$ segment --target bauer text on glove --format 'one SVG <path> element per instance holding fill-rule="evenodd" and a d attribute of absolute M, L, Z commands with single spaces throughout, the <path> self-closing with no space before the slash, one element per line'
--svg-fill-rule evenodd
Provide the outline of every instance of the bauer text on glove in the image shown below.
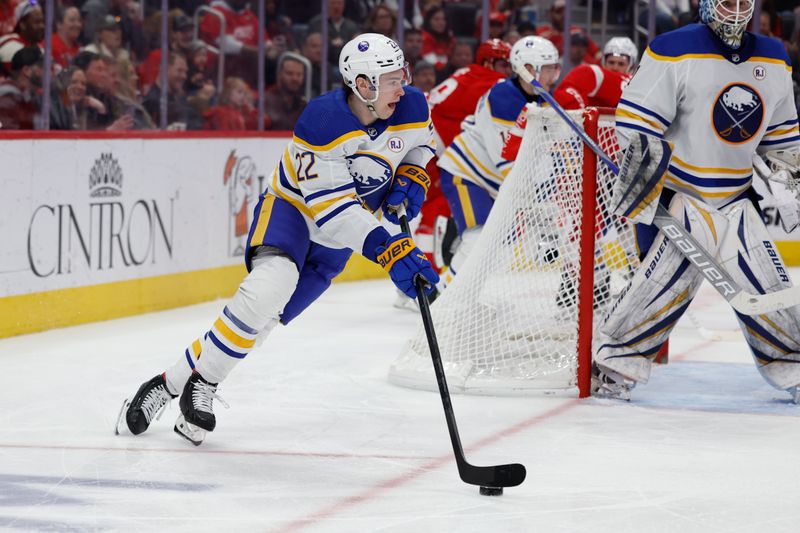
<path fill-rule="evenodd" d="M 397 207 L 404 204 L 408 220 L 412 219 L 419 213 L 430 185 L 430 179 L 425 169 L 417 165 L 401 164 L 397 169 L 391 187 L 384 203 L 383 210 L 386 217 L 392 223 L 399 224 L 399 218 L 396 212 Z"/>
<path fill-rule="evenodd" d="M 439 280 L 439 276 L 433 268 L 424 253 L 420 251 L 411 238 L 406 234 L 401 233 L 389 239 L 383 246 L 379 246 L 377 250 L 377 261 L 388 273 L 395 285 L 410 298 L 417 298 L 415 283 L 416 276 L 422 276 L 427 285 L 426 293 L 430 294 Z"/>

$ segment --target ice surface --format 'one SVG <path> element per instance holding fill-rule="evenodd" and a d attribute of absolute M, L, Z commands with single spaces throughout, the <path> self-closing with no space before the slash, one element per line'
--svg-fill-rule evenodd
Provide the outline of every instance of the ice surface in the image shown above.
<path fill-rule="evenodd" d="M 386 371 L 419 321 L 414 313 L 393 308 L 394 288 L 383 281 L 336 285 L 290 327 L 280 328 L 236 369 L 218 391 L 232 405 L 229 411 L 217 404 L 218 428 L 197 448 L 172 433 L 177 401 L 143 436 L 113 435 L 113 426 L 123 398 L 179 357 L 187 343 L 207 329 L 224 303 L 220 302 L 2 340 L 0 346 L 0 528 L 4 531 L 157 531 L 467 532 L 798 532 L 800 526 L 800 408 L 760 379 L 726 304 L 706 286 L 691 309 L 703 329 L 685 319 L 672 335 L 670 365 L 654 369 L 650 384 L 634 389 L 631 403 L 558 397 L 506 398 L 455 396 L 453 402 L 468 460 L 479 465 L 520 462 L 528 467 L 528 480 L 497 499 L 485 497 L 458 479 L 438 394 L 390 386 Z"/>

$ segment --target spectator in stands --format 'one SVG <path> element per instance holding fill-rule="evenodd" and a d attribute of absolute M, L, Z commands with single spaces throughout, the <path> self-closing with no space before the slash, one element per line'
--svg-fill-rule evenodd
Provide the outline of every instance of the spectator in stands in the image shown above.
<path fill-rule="evenodd" d="M 369 13 L 364 24 L 364 31 L 366 32 L 382 34 L 390 38 L 395 39 L 397 20 L 396 12 L 385 4 L 377 4 Z"/>
<path fill-rule="evenodd" d="M 532 36 L 536 36 L 536 28 L 535 24 L 527 21 L 523 21 L 516 25 L 516 31 L 519 33 L 520 37 Z"/>
<path fill-rule="evenodd" d="M 437 71 L 442 70 L 446 65 L 449 57 L 455 44 L 455 40 L 450 30 L 445 14 L 445 9 L 442 7 L 433 7 L 425 13 L 423 25 L 423 41 L 422 56 L 424 60 L 434 65 Z"/>
<path fill-rule="evenodd" d="M 82 28 L 82 21 L 80 10 L 76 7 L 57 8 L 56 15 L 56 31 L 52 36 L 52 53 L 53 61 L 62 67 L 67 67 L 77 55 L 80 50 L 80 46 L 78 42 Z"/>
<path fill-rule="evenodd" d="M 508 17 L 505 13 L 497 11 L 493 11 L 490 13 L 489 24 L 489 39 L 498 38 L 502 40 L 509 28 L 508 23 Z M 476 22 L 474 36 L 476 39 L 480 39 L 482 30 L 482 16 L 478 15 Z"/>
<path fill-rule="evenodd" d="M 10 66 L 10 78 L 0 84 L 0 130 L 33 130 L 38 120 L 39 109 L 36 93 L 41 87 L 43 54 L 39 48 L 34 46 L 20 48 L 12 58 Z"/>
<path fill-rule="evenodd" d="M 170 26 L 171 30 L 169 37 L 169 50 L 180 53 L 189 58 L 193 39 L 194 24 L 191 18 L 181 13 L 174 15 Z M 160 68 L 161 56 L 161 48 L 156 46 L 138 68 L 138 72 L 140 80 L 140 87 L 143 93 L 147 93 L 155 80 Z"/>
<path fill-rule="evenodd" d="M 564 18 L 565 0 L 555 0 L 549 12 L 550 20 L 550 24 L 541 25 L 537 30 L 536 34 L 549 40 L 555 45 L 559 52 L 560 56 L 563 56 L 564 30 Z M 587 52 L 582 62 L 597 64 L 599 63 L 601 54 L 598 46 L 592 39 L 587 36 L 588 47 Z M 573 24 L 570 28 L 570 34 L 583 33 L 583 30 Z"/>
<path fill-rule="evenodd" d="M 412 79 L 413 85 L 427 94 L 432 89 L 436 86 L 437 82 L 435 69 L 433 65 L 423 60 L 414 65 Z"/>
<path fill-rule="evenodd" d="M 75 59 L 75 64 L 83 69 L 86 76 L 87 94 L 98 101 L 101 105 L 88 106 L 87 111 L 86 127 L 90 130 L 98 130 L 123 131 L 131 129 L 134 124 L 133 118 L 123 113 L 122 105 L 115 96 L 114 78 L 111 69 L 116 67 L 113 58 L 101 56 L 92 52 L 82 51 Z"/>
<path fill-rule="evenodd" d="M 236 77 L 229 77 L 225 81 L 219 100 L 219 104 L 203 113 L 204 129 L 226 131 L 238 131 L 247 130 L 245 114 L 250 112 L 245 108 L 247 100 L 247 93 L 250 89 L 243 79 Z"/>
<path fill-rule="evenodd" d="M 259 28 L 258 16 L 250 9 L 250 2 L 246 0 L 214 0 L 209 4 L 212 9 L 222 15 L 225 21 L 225 34 L 221 36 L 221 25 L 218 17 L 208 14 L 204 15 L 200 24 L 200 36 L 204 41 L 217 47 L 225 56 L 225 75 L 242 77 L 250 86 L 255 85 L 257 81 L 258 40 Z M 266 55 L 268 59 L 274 59 L 280 51 L 271 43 L 269 34 L 265 31 Z"/>
<path fill-rule="evenodd" d="M 588 54 L 589 42 L 588 37 L 583 33 L 579 32 L 577 33 L 573 33 L 570 38 L 570 63 L 573 67 L 585 63 Z"/>
<path fill-rule="evenodd" d="M 265 28 L 273 42 L 279 49 L 281 54 L 287 50 L 296 50 L 297 46 L 292 31 L 292 19 L 281 13 L 279 0 L 264 0 L 265 10 Z"/>
<path fill-rule="evenodd" d="M 290 55 L 284 54 L 279 61 L 277 83 L 265 92 L 265 109 L 272 122 L 269 129 L 291 131 L 298 119 L 307 104 L 304 94 L 306 73 L 304 64 Z"/>
<path fill-rule="evenodd" d="M 112 58 L 116 60 L 129 60 L 129 52 L 122 47 L 122 32 L 118 18 L 112 15 L 106 15 L 102 21 L 97 27 L 94 42 L 84 47 L 83 50 Z"/>
<path fill-rule="evenodd" d="M 192 95 L 201 90 L 209 90 L 205 87 L 211 84 L 212 94 L 215 90 L 213 81 L 208 70 L 208 62 L 209 56 L 206 44 L 200 40 L 196 40 L 191 42 L 187 49 L 186 54 L 188 65 L 188 71 L 185 89 L 187 95 Z"/>
<path fill-rule="evenodd" d="M 15 20 L 14 12 L 17 0 L 0 0 L 0 36 L 6 35 L 14 32 Z"/>
<path fill-rule="evenodd" d="M 329 63 L 324 67 L 328 69 L 327 78 L 328 86 L 324 88 L 321 87 L 322 59 L 322 36 L 319 32 L 308 33 L 305 39 L 302 50 L 302 54 L 311 62 L 312 88 L 312 98 L 330 90 L 340 77 L 338 69 Z"/>
<path fill-rule="evenodd" d="M 536 9 L 533 0 L 501 0 L 497 5 L 496 10 L 507 16 L 507 24 L 516 27 L 519 32 L 519 25 L 524 23 L 535 25 L 536 19 Z"/>
<path fill-rule="evenodd" d="M 171 130 L 196 130 L 202 128 L 202 118 L 189 103 L 184 90 L 184 86 L 188 73 L 188 67 L 186 59 L 183 55 L 176 52 L 171 52 L 168 57 L 167 80 L 167 128 Z M 145 97 L 143 103 L 144 108 L 149 112 L 154 124 L 160 125 L 160 100 L 161 96 L 160 77 L 156 76 L 156 80 Z"/>
<path fill-rule="evenodd" d="M 422 60 L 423 37 L 421 30 L 414 28 L 405 29 L 404 36 L 403 47 L 404 56 L 406 60 L 413 69 L 416 63 Z"/>
<path fill-rule="evenodd" d="M 686 16 L 690 10 L 689 0 L 656 0 L 656 12 L 655 19 L 656 33 L 660 34 L 679 28 L 681 18 Z M 649 8 L 645 7 L 641 12 L 639 18 L 639 24 L 646 28 L 649 20 Z"/>
<path fill-rule="evenodd" d="M 338 65 L 338 60 L 342 46 L 360 33 L 358 24 L 352 20 L 344 17 L 344 12 L 345 0 L 327 0 L 328 4 L 328 61 L 333 65 Z M 321 32 L 322 25 L 321 15 L 317 15 L 309 21 L 309 32 L 313 33 L 317 32 Z"/>
<path fill-rule="evenodd" d="M 53 85 L 50 114 L 50 130 L 86 130 L 86 110 L 89 105 L 103 105 L 99 102 L 86 95 L 86 81 L 85 72 L 76 66 L 68 66 L 58 74 Z"/>
<path fill-rule="evenodd" d="M 115 95 L 119 101 L 125 113 L 133 119 L 133 130 L 149 130 L 157 128 L 148 113 L 140 103 L 141 99 L 138 87 L 138 75 L 134 66 L 129 60 L 125 59 L 116 60 L 116 76 L 114 77 L 115 87 Z"/>
<path fill-rule="evenodd" d="M 138 9 L 130 9 L 131 0 L 84 0 L 81 6 L 84 26 L 83 35 L 83 43 L 95 43 L 100 26 L 106 25 L 106 20 L 109 15 L 116 17 L 121 34 L 121 47 L 134 52 L 137 57 L 143 57 L 145 50 L 145 39 Z M 80 5 L 81 1 L 75 3 Z"/>
<path fill-rule="evenodd" d="M 453 48 L 447 64 L 442 70 L 438 71 L 436 77 L 437 83 L 440 83 L 452 75 L 456 71 L 469 65 L 474 62 L 474 52 L 472 43 L 467 40 L 457 40 Z"/>
<path fill-rule="evenodd" d="M 11 69 L 11 62 L 16 52 L 26 47 L 37 46 L 41 49 L 45 31 L 45 25 L 43 13 L 36 0 L 24 0 L 15 7 L 15 22 L 14 32 L 0 37 L 0 65 L 9 73 Z"/>

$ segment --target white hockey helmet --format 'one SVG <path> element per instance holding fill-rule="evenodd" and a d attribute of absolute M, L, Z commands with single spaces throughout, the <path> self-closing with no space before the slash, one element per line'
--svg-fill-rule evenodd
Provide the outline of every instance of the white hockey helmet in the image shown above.
<path fill-rule="evenodd" d="M 537 36 L 527 36 L 520 39 L 513 45 L 510 56 L 510 62 L 514 71 L 518 74 L 522 71 L 525 71 L 525 65 L 531 65 L 534 70 L 536 80 L 542 66 L 549 65 L 560 65 L 559 53 L 555 46 L 547 39 Z"/>
<path fill-rule="evenodd" d="M 638 63 L 638 49 L 632 40 L 627 37 L 613 37 L 605 44 L 603 51 L 603 66 L 605 66 L 607 56 L 621 56 L 628 57 L 629 61 L 629 72 Z"/>
<path fill-rule="evenodd" d="M 753 15 L 754 9 L 754 0 L 700 0 L 699 7 L 700 20 L 710 27 L 725 44 L 734 49 L 740 47 L 742 38 L 747 26 Z"/>
<path fill-rule="evenodd" d="M 359 35 L 344 45 L 339 56 L 339 68 L 345 84 L 362 100 L 366 103 L 377 101 L 379 90 L 380 75 L 403 68 L 405 78 L 403 83 L 407 84 L 411 82 L 411 76 L 401 48 L 394 40 L 381 34 L 371 33 L 365 33 Z M 366 78 L 375 92 L 375 97 L 368 102 L 359 92 L 356 88 L 356 79 L 362 76 Z"/>

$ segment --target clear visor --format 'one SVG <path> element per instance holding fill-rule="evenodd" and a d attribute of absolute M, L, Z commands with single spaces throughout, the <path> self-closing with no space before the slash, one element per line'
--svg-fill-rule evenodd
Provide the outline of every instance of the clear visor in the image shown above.
<path fill-rule="evenodd" d="M 561 73 L 561 64 L 559 63 L 552 64 L 542 65 L 533 68 L 534 72 L 533 73 L 537 81 L 541 81 L 544 76 L 550 80 L 554 80 L 559 78 Z"/>
<path fill-rule="evenodd" d="M 380 75 L 379 79 L 378 88 L 379 92 L 384 93 L 396 91 L 401 88 L 411 84 L 412 80 L 412 77 L 408 62 L 405 62 L 402 68 L 386 73 Z"/>

